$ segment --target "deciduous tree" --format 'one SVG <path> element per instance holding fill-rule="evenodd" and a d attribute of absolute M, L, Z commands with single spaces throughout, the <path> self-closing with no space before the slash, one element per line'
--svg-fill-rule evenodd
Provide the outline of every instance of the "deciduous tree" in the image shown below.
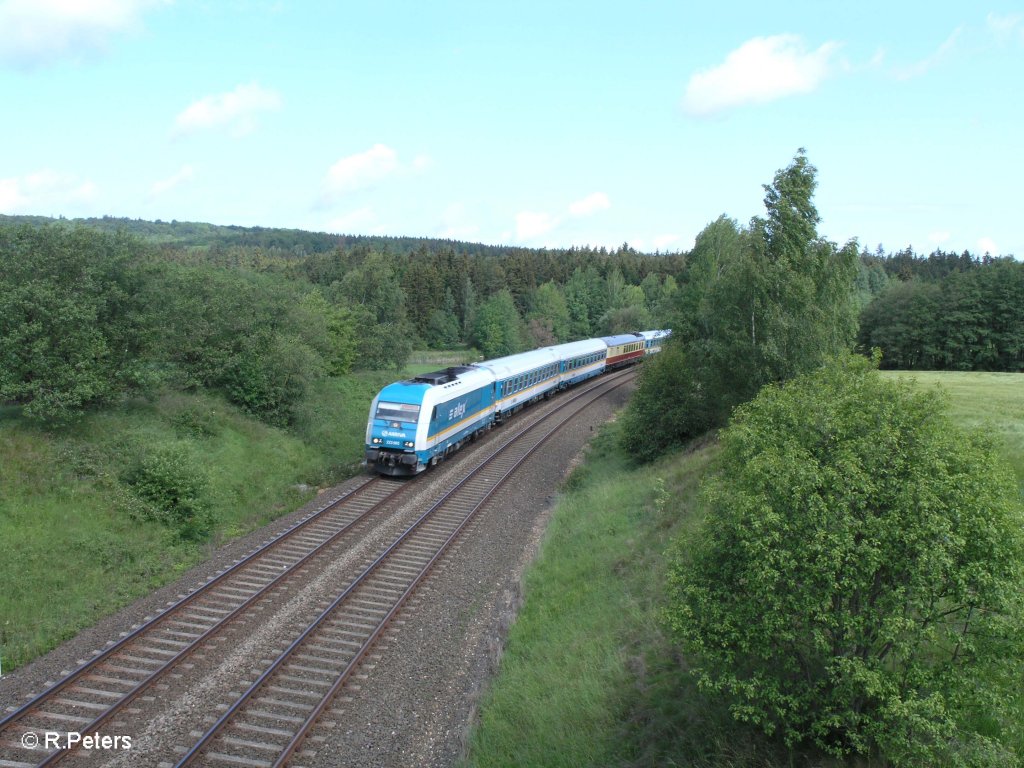
<path fill-rule="evenodd" d="M 768 386 L 753 401 L 740 407 L 722 436 L 719 467 L 703 486 L 706 522 L 696 541 L 680 543 L 671 572 L 669 622 L 703 688 L 727 696 L 735 716 L 794 743 L 812 742 L 833 755 L 879 751 L 895 765 L 1009 765 L 1015 760 L 1000 738 L 1001 729 L 1014 726 L 1008 705 L 1017 694 L 1024 658 L 1022 607 L 1024 580 L 1024 511 L 1016 481 L 983 434 L 964 434 L 943 415 L 937 395 L 881 379 L 867 359 L 851 356 L 780 386 Z M 984 713 L 985 734 L 975 730 L 975 713 Z"/>

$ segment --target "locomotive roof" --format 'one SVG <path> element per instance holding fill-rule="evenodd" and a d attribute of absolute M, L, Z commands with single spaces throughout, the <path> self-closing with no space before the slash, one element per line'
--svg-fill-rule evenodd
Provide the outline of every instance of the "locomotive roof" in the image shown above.
<path fill-rule="evenodd" d="M 452 366 L 442 370 L 421 374 L 414 377 L 411 381 L 436 385 L 445 384 L 455 381 L 459 375 L 475 369 L 469 366 Z"/>

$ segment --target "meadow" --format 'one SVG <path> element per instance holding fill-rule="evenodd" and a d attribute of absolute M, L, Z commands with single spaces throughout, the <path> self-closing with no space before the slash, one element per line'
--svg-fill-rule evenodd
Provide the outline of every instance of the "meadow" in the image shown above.
<path fill-rule="evenodd" d="M 966 428 L 978 428 L 990 433 L 1003 443 L 1003 455 L 1012 466 L 1019 480 L 1024 484 L 1024 374 L 979 372 L 920 372 L 882 371 L 881 376 L 900 380 L 916 382 L 919 387 L 939 387 L 948 398 L 950 414 L 957 423 Z"/>
<path fill-rule="evenodd" d="M 805 764 L 809 760 L 825 766 L 820 757 L 787 750 L 754 732 L 737 726 L 725 709 L 702 694 L 685 674 L 685 661 L 667 640 L 661 619 L 667 550 L 673 540 L 684 538 L 701 524 L 703 511 L 696 501 L 700 480 L 713 461 L 717 446 L 710 440 L 640 469 L 631 467 L 618 448 L 614 423 L 602 432 L 564 488 L 540 554 L 524 578 L 525 604 L 509 635 L 499 673 L 481 705 L 462 768 L 522 765 L 567 766 L 780 766 Z M 941 386 L 948 399 L 950 415 L 963 427 L 978 427 L 997 436 L 1024 489 L 1024 374 L 952 373 L 883 373 L 924 387 Z M 864 758 L 857 765 L 880 764 Z"/>

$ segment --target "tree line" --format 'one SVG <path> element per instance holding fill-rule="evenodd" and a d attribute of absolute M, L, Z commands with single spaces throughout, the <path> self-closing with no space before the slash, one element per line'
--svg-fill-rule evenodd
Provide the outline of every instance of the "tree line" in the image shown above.
<path fill-rule="evenodd" d="M 48 221 L 0 223 L 0 402 L 22 405 L 25 415 L 45 421 L 67 421 L 89 409 L 165 387 L 215 389 L 255 416 L 274 424 L 287 424 L 312 381 L 361 369 L 399 369 L 415 346 L 476 348 L 488 358 L 586 336 L 646 328 L 659 324 L 676 290 L 684 262 L 681 258 L 641 255 L 626 246 L 614 253 L 575 249 L 555 252 L 518 250 L 511 254 L 472 257 L 448 247 L 418 249 L 401 254 L 364 244 L 296 258 L 259 247 L 215 246 L 200 249 L 146 241 L 121 229 L 112 231 Z"/>
<path fill-rule="evenodd" d="M 897 276 L 891 285 L 864 308 L 861 315 L 858 341 L 862 349 L 882 349 L 882 367 L 909 370 L 1024 371 L 1024 264 L 1011 258 L 972 258 L 968 253 L 960 256 L 933 254 L 926 259 L 899 254 L 881 261 L 887 273 Z"/>

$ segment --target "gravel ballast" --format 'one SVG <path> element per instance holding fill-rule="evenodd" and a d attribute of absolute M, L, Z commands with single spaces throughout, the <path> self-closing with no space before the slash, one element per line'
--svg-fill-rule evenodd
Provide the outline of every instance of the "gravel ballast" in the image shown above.
<path fill-rule="evenodd" d="M 525 463 L 492 499 L 385 634 L 357 676 L 322 719 L 293 766 L 450 766 L 461 756 L 477 703 L 496 667 L 506 633 L 521 603 L 521 576 L 537 551 L 558 487 L 586 442 L 624 403 L 631 388 L 626 385 L 587 408 Z M 175 760 L 173 745 L 188 744 L 190 735 L 205 728 L 227 690 L 235 691 L 250 681 L 291 630 L 291 618 L 307 609 L 294 601 L 270 622 L 255 622 L 252 634 L 229 633 L 196 661 L 200 674 L 191 668 L 167 681 L 157 696 L 139 702 L 140 721 L 133 751 L 89 761 L 91 765 L 156 764 Z M 272 525 L 219 549 L 212 558 L 177 581 L 86 631 L 48 655 L 0 680 L 0 706 L 18 705 L 107 644 L 261 544 L 265 540 L 326 503 L 326 499 L 363 481 L 355 477 Z M 494 436 L 412 482 L 420 484 L 402 509 L 413 510 L 440 487 L 447 487 Z M 323 599 L 312 582 L 307 600 L 311 606 Z M 411 511 L 403 511 L 386 528 L 398 528 Z M 326 574 L 313 581 L 329 581 Z"/>

